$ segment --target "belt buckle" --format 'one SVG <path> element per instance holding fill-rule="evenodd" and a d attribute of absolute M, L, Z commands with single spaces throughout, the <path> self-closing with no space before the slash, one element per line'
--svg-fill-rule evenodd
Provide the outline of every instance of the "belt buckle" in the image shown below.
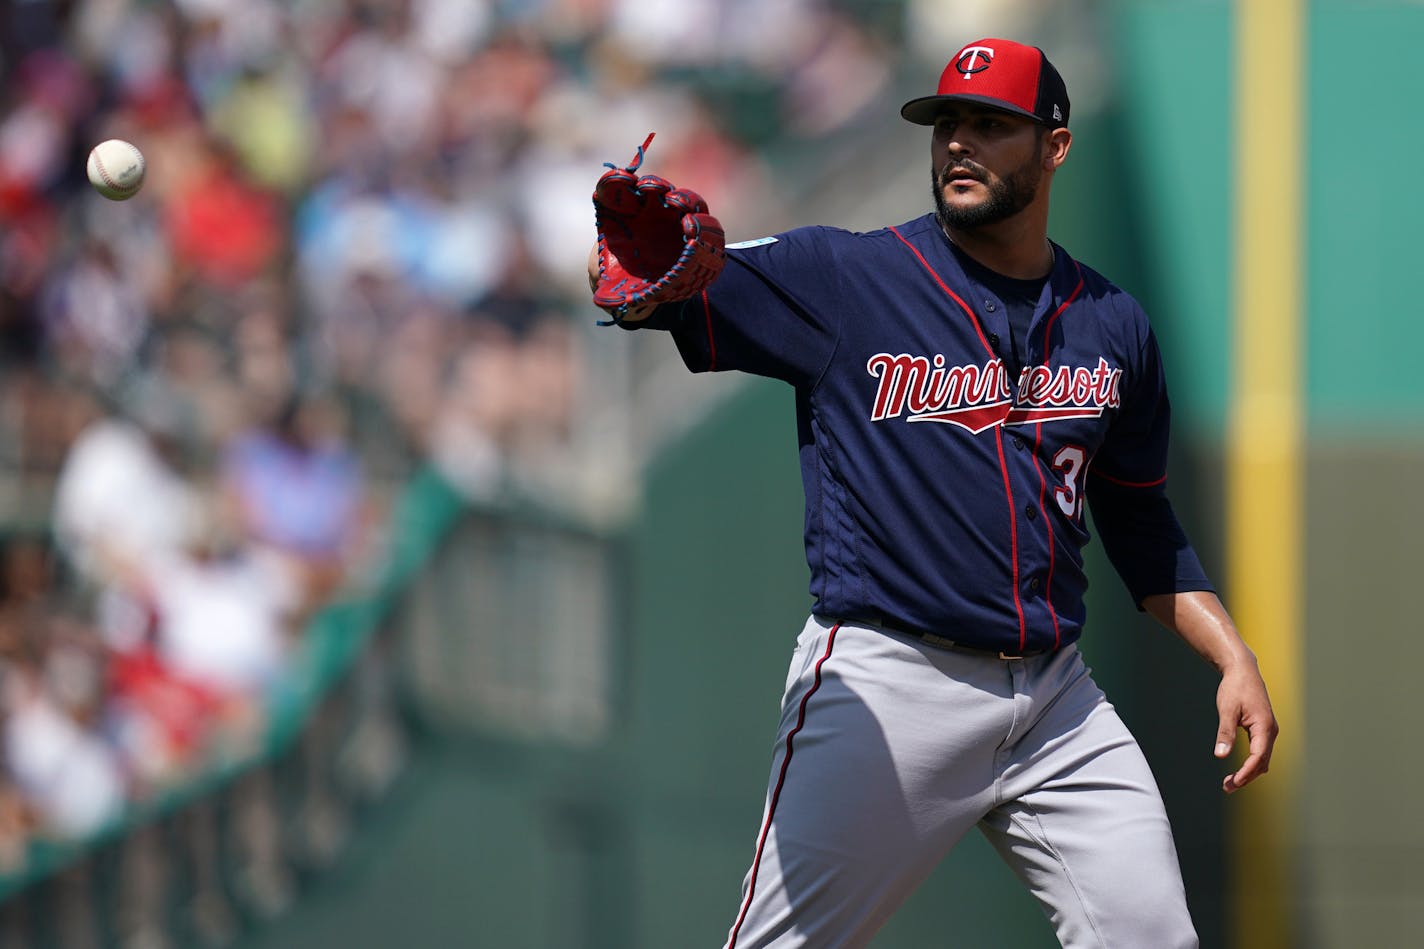
<path fill-rule="evenodd" d="M 1001 650 L 998 655 L 1001 660 L 1017 660 L 1021 661 L 1028 657 L 1021 654 L 1019 655 L 1011 655 Z"/>

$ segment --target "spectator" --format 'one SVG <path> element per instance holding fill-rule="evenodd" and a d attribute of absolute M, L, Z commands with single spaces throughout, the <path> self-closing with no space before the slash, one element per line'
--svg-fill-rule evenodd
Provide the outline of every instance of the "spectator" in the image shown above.
<path fill-rule="evenodd" d="M 42 828 L 59 836 L 79 836 L 95 832 L 120 814 L 127 794 L 117 756 L 98 736 L 73 718 L 52 696 L 46 686 L 42 656 L 31 654 L 11 660 L 6 666 L 0 703 L 4 716 L 3 748 L 8 771 L 27 806 L 38 815 Z"/>
<path fill-rule="evenodd" d="M 167 208 L 166 222 L 170 247 L 179 268 L 191 270 L 193 276 L 219 293 L 242 288 L 258 278 L 271 274 L 285 245 L 280 202 L 273 194 L 257 186 L 248 178 L 228 145 L 216 139 L 198 141 L 201 150 L 190 175 L 177 187 Z"/>
<path fill-rule="evenodd" d="M 185 425 L 181 407 L 155 386 L 144 386 L 131 398 L 129 414 L 97 414 L 77 437 L 59 475 L 55 489 L 54 526 L 61 551 L 90 582 L 102 584 L 111 579 L 110 566 L 114 558 L 139 564 L 181 549 L 191 535 L 198 508 L 196 492 L 180 472 Z"/>
<path fill-rule="evenodd" d="M 332 594 L 359 557 L 366 524 L 365 483 L 360 463 L 346 444 L 340 410 L 332 400 L 294 393 L 271 416 L 236 436 L 225 450 L 219 479 L 237 535 L 259 552 L 266 551 L 289 563 L 302 579 L 306 592 L 302 599 L 318 601 Z"/>
<path fill-rule="evenodd" d="M 139 574 L 138 581 L 155 617 L 154 654 L 170 678 L 191 687 L 207 698 L 214 720 L 214 734 L 244 749 L 258 737 L 267 703 L 281 686 L 290 651 L 292 623 L 303 603 L 298 577 L 285 562 L 267 557 L 219 531 L 206 536 L 179 555 L 153 559 Z"/>
<path fill-rule="evenodd" d="M 72 262 L 52 275 L 45 290 L 42 309 L 47 347 L 60 370 L 103 388 L 116 387 L 123 375 L 134 363 L 150 322 L 150 312 L 140 289 L 125 277 L 113 247 L 98 240 L 88 242 Z"/>

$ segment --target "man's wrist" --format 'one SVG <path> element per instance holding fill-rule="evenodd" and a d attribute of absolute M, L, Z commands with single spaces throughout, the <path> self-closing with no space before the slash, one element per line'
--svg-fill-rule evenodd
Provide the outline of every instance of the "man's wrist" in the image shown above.
<path fill-rule="evenodd" d="M 1223 677 L 1233 672 L 1247 670 L 1259 674 L 1259 664 L 1256 655 L 1238 637 L 1238 643 L 1233 645 L 1219 658 L 1214 658 L 1213 663 Z"/>

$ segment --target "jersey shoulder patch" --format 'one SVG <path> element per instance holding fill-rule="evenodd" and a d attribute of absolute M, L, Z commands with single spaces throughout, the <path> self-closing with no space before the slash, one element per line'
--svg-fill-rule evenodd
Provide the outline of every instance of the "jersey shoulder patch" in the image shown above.
<path fill-rule="evenodd" d="M 726 245 L 726 249 L 745 249 L 772 244 L 777 242 L 778 238 L 773 236 L 770 236 L 728 244 Z"/>

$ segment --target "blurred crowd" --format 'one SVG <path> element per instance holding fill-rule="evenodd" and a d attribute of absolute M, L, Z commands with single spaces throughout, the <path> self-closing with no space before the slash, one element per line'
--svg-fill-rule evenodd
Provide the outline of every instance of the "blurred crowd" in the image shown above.
<path fill-rule="evenodd" d="M 735 234 L 784 225 L 763 152 L 769 141 L 823 137 L 855 118 L 889 81 L 887 46 L 869 15 L 895 4 L 789 0 L 33 0 L 0 6 L 0 674 L 0 872 L 19 870 L 31 835 L 81 836 L 120 816 L 126 803 L 190 777 L 215 755 L 251 746 L 286 678 L 304 617 L 379 566 L 386 497 L 415 469 L 432 464 L 470 498 L 495 501 L 529 496 L 579 513 L 611 504 L 630 479 L 615 417 L 627 409 L 637 369 L 599 345 L 582 268 L 592 237 L 590 190 L 605 161 L 627 161 L 650 130 L 656 172 L 700 191 Z M 91 191 L 82 173 L 88 148 L 109 137 L 135 142 L 149 162 L 145 187 L 129 201 L 109 202 Z"/>

